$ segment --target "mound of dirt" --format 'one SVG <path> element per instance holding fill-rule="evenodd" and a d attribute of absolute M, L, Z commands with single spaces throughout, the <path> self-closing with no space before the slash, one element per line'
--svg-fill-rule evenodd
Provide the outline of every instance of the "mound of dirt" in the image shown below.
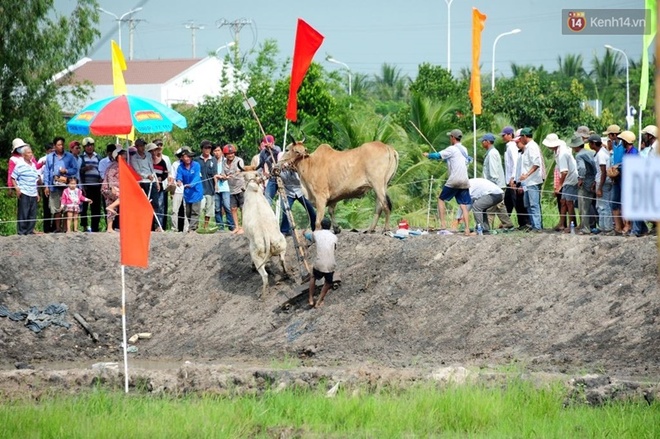
<path fill-rule="evenodd" d="M 657 377 L 660 371 L 660 304 L 655 238 L 630 238 L 517 233 L 478 237 L 426 235 L 399 240 L 378 234 L 368 235 L 344 231 L 340 234 L 337 255 L 342 285 L 328 294 L 324 308 L 309 310 L 301 294 L 306 286 L 302 285 L 291 238 L 287 258 L 292 278 L 284 279 L 274 263 L 270 294 L 257 301 L 262 279 L 251 267 L 247 239 L 226 234 L 205 235 L 164 233 L 152 235 L 149 269 L 126 268 L 127 318 L 129 335 L 149 331 L 154 337 L 136 342 L 139 352 L 129 355 L 136 360 L 206 360 L 263 364 L 288 358 L 303 358 L 306 366 L 323 367 L 364 364 L 390 368 L 409 368 L 450 366 L 495 367 L 519 363 L 535 371 L 556 372 L 596 371 L 618 376 Z M 35 335 L 21 323 L 0 317 L 0 366 L 13 369 L 15 362 L 42 364 L 66 362 L 121 361 L 121 279 L 118 234 L 66 234 L 2 238 L 0 256 L 6 265 L 0 274 L 0 304 L 12 311 L 63 303 L 69 307 L 70 329 L 52 326 Z M 73 318 L 75 312 L 84 317 L 99 338 L 96 343 Z"/>

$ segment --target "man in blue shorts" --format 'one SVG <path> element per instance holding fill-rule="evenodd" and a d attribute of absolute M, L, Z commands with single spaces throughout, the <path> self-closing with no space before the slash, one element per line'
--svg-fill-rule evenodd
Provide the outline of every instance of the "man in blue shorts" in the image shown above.
<path fill-rule="evenodd" d="M 443 160 L 447 162 L 449 175 L 438 199 L 438 209 L 440 220 L 440 226 L 443 231 L 446 227 L 446 210 L 445 203 L 455 198 L 462 212 L 462 217 L 465 227 L 465 235 L 472 235 L 469 226 L 468 206 L 471 202 L 471 198 L 469 193 L 468 164 L 471 159 L 468 154 L 467 149 L 460 143 L 463 135 L 459 129 L 455 129 L 446 134 L 449 136 L 450 146 L 438 153 L 424 153 L 425 156 L 433 160 Z"/>

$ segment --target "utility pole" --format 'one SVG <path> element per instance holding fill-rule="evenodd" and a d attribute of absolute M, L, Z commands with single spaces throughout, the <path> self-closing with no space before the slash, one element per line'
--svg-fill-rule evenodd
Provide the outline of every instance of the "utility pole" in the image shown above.
<path fill-rule="evenodd" d="M 252 20 L 243 18 L 232 21 L 228 21 L 223 18 L 216 21 L 216 27 L 220 29 L 225 26 L 229 27 L 235 43 L 234 49 L 234 65 L 239 66 L 238 59 L 239 50 L 240 32 L 244 26 L 248 25 L 252 25 Z"/>
<path fill-rule="evenodd" d="M 134 31 L 137 24 L 138 23 L 142 21 L 146 21 L 147 20 L 139 19 L 135 19 L 131 17 L 131 18 L 127 19 L 129 30 L 129 60 L 133 60 L 134 50 Z"/>
<path fill-rule="evenodd" d="M 205 28 L 203 25 L 195 25 L 193 21 L 191 21 L 185 25 L 186 28 L 191 30 L 192 42 L 192 58 L 196 58 L 196 30 L 201 30 Z"/>

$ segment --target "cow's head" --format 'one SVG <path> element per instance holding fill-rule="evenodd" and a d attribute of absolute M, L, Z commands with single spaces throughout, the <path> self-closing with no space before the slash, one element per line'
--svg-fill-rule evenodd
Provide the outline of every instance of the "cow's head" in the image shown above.
<path fill-rule="evenodd" d="M 246 190 L 251 190 L 255 191 L 259 189 L 264 181 L 262 175 L 255 171 L 247 171 L 243 173 L 243 177 L 246 183 Z"/>
<path fill-rule="evenodd" d="M 290 144 L 286 148 L 286 150 L 278 162 L 278 164 L 282 167 L 290 166 L 295 167 L 298 162 L 303 159 L 309 156 L 307 150 L 302 141 L 294 141 L 294 142 Z"/>

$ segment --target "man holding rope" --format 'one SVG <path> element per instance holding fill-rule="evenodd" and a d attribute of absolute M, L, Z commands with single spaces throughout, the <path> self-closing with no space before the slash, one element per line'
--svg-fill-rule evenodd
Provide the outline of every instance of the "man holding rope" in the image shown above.
<path fill-rule="evenodd" d="M 274 136 L 267 134 L 262 140 L 261 144 L 263 147 L 259 155 L 259 163 L 256 168 L 257 171 L 263 168 L 263 176 L 268 179 L 265 191 L 265 195 L 270 205 L 277 191 L 277 179 L 272 173 L 273 166 L 277 163 L 278 155 L 281 151 L 281 148 L 275 144 Z"/>

